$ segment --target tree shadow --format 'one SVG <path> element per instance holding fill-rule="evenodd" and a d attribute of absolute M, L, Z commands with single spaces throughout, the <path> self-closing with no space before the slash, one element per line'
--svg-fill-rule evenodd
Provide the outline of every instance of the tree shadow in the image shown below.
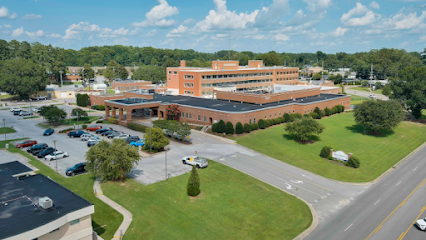
<path fill-rule="evenodd" d="M 92 226 L 94 231 L 99 235 L 103 234 L 106 231 L 105 228 L 98 224 L 92 219 Z"/>
<path fill-rule="evenodd" d="M 303 145 L 311 144 L 316 142 L 320 140 L 319 136 L 315 135 L 312 135 L 309 140 L 305 142 L 300 142 L 302 141 L 297 140 L 297 136 L 295 135 L 287 134 L 283 134 L 283 138 L 284 138 L 291 141 L 295 141 L 300 144 Z"/>
<path fill-rule="evenodd" d="M 358 133 L 374 137 L 387 137 L 393 135 L 395 132 L 392 130 L 380 130 L 375 133 L 372 131 L 370 131 L 363 126 L 361 125 L 359 125 L 355 124 L 357 125 L 347 126 L 346 125 L 346 129 L 347 129 L 354 133 Z"/>

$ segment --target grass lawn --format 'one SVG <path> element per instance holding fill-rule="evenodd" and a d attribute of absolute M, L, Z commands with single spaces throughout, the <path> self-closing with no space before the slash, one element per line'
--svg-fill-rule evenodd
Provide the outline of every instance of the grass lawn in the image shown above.
<path fill-rule="evenodd" d="M 27 119 L 40 118 L 39 116 L 33 116 L 29 117 L 25 117 L 22 119 Z"/>
<path fill-rule="evenodd" d="M 363 91 L 370 92 L 369 88 L 367 87 L 354 87 L 350 88 L 350 89 L 358 91 Z M 379 89 L 372 92 L 373 93 L 382 94 L 382 89 Z"/>
<path fill-rule="evenodd" d="M 79 120 L 76 118 L 62 120 L 58 126 L 53 126 L 46 122 L 42 123 L 39 123 L 38 125 L 44 128 L 55 128 L 61 126 L 70 126 L 75 124 L 76 125 L 80 125 L 85 124 L 86 121 L 88 121 L 92 122 L 97 120 L 101 117 L 97 116 L 94 116 L 90 117 L 85 117 L 79 118 Z"/>
<path fill-rule="evenodd" d="M 305 203 L 286 193 L 238 171 L 216 162 L 209 161 L 209 167 L 198 171 L 201 184 L 201 194 L 195 199 L 190 200 L 185 191 L 190 173 L 169 179 L 168 184 L 161 182 L 145 186 L 134 180 L 128 179 L 124 182 L 108 182 L 102 184 L 103 193 L 110 198 L 132 212 L 133 216 L 132 224 L 126 233 L 123 239 L 277 239 L 292 239 L 309 227 L 312 221 L 312 216 L 308 207 Z"/>
<path fill-rule="evenodd" d="M 109 90 L 111 89 L 107 90 L 107 94 L 115 94 L 115 90 Z"/>
<path fill-rule="evenodd" d="M 353 95 L 352 94 L 351 99 L 350 105 L 353 105 L 360 104 L 364 101 L 369 99 L 364 97 Z"/>
<path fill-rule="evenodd" d="M 324 132 L 319 135 L 318 139 L 315 143 L 306 145 L 298 143 L 284 131 L 284 125 L 275 126 L 264 130 L 256 131 L 250 134 L 236 138 L 238 143 L 280 160 L 315 173 L 322 176 L 342 181 L 351 182 L 367 182 L 375 179 L 394 165 L 426 141 L 426 125 L 416 123 L 404 122 L 397 127 L 394 132 L 384 132 L 382 136 L 372 136 L 363 134 L 363 129 L 360 125 L 355 125 L 353 113 L 343 113 L 325 118 L 319 121 L 325 126 Z M 347 153 L 352 153 L 359 158 L 361 163 L 359 169 L 354 169 L 331 163 L 319 156 L 321 149 L 325 146 L 329 146 L 337 150 L 341 150 Z"/>
<path fill-rule="evenodd" d="M 89 113 L 92 112 L 97 112 L 99 111 L 91 110 L 86 110 L 85 112 Z"/>
<path fill-rule="evenodd" d="M 6 132 L 6 134 L 10 133 L 14 133 L 17 132 L 13 129 L 8 127 L 3 128 L 5 127 L 0 127 L 0 134 L 5 134 Z"/>
<path fill-rule="evenodd" d="M 19 153 L 31 159 L 30 164 L 38 168 L 40 171 L 38 172 L 50 177 L 55 181 L 79 195 L 94 204 L 95 208 L 95 212 L 92 216 L 92 225 L 96 232 L 104 239 L 112 239 L 116 230 L 117 230 L 123 219 L 122 215 L 104 203 L 95 196 L 93 190 L 94 178 L 92 174 L 84 174 L 70 178 L 66 178 L 58 174 L 50 168 L 39 161 L 25 151 L 18 149 L 11 145 L 10 146 L 9 151 L 15 153 Z M 0 148 L 4 149 L 5 145 L 5 141 L 0 141 Z"/>
<path fill-rule="evenodd" d="M 16 99 L 20 98 L 18 96 L 14 95 L 4 94 L 6 95 L 0 95 L 0 99 L 6 99 L 11 98 Z"/>

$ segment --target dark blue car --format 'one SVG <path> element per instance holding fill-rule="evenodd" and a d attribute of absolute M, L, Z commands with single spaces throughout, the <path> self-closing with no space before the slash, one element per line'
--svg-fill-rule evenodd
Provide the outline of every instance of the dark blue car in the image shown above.
<path fill-rule="evenodd" d="M 69 176 L 74 176 L 78 174 L 84 173 L 86 172 L 85 168 L 86 164 L 84 163 L 80 163 L 78 164 L 77 164 L 70 168 L 66 170 L 66 175 Z"/>
<path fill-rule="evenodd" d="M 81 130 L 75 130 L 77 131 L 72 131 L 68 133 L 68 136 L 71 138 L 77 137 L 81 137 L 81 134 L 82 136 L 85 132 Z"/>
<path fill-rule="evenodd" d="M 49 129 L 45 130 L 46 131 L 42 134 L 45 136 L 49 136 L 53 134 L 54 133 L 54 129 Z"/>

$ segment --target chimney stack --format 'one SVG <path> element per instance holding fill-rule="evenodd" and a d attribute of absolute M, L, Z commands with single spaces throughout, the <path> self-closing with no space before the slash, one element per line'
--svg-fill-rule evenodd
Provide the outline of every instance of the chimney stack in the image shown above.
<path fill-rule="evenodd" d="M 180 67 L 186 67 L 186 61 L 185 60 L 181 60 L 180 63 Z"/>

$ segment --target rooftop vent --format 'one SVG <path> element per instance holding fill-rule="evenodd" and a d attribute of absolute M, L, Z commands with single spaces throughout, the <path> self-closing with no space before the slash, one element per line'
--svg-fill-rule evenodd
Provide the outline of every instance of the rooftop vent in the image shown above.
<path fill-rule="evenodd" d="M 39 205 L 44 209 L 48 209 L 52 207 L 53 205 L 53 201 L 48 197 L 41 197 L 43 198 L 39 198 Z"/>

